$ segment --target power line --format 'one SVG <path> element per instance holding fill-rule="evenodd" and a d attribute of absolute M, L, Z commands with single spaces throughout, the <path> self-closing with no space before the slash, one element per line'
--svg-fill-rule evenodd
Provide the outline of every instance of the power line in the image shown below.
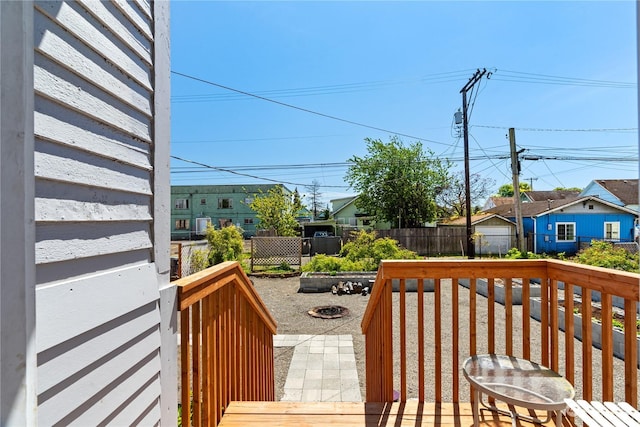
<path fill-rule="evenodd" d="M 177 156 L 170 157 L 193 164 L 199 167 L 171 167 L 171 174 L 185 174 L 206 172 L 213 170 L 247 176 L 253 178 L 262 179 L 262 177 L 241 173 L 239 171 L 275 171 L 279 170 L 342 169 L 352 166 L 354 162 L 316 163 L 294 164 L 266 165 L 217 166 L 208 165 L 200 162 L 182 158 Z M 611 162 L 638 162 L 638 157 L 585 156 L 559 156 L 528 154 L 521 154 L 522 160 L 535 161 L 541 160 L 546 161 L 600 162 L 604 163 Z M 499 169 L 497 165 L 490 160 L 502 160 L 509 159 L 509 153 L 497 154 L 489 154 L 485 153 L 482 155 L 470 156 L 470 160 L 475 161 L 489 161 L 492 167 Z M 439 156 L 444 160 L 455 162 L 461 162 L 465 159 L 461 156 L 453 157 L 445 157 Z M 474 136 L 470 135 L 474 140 L 478 145 L 478 142 Z"/>
<path fill-rule="evenodd" d="M 451 144 L 441 142 L 411 135 L 361 123 L 316 111 L 286 103 L 262 96 L 223 85 L 203 79 L 178 72 L 172 70 L 171 73 L 177 75 L 196 81 L 218 87 L 254 98 L 259 99 L 279 105 L 312 114 L 353 125 L 396 135 L 410 138 L 421 141 L 442 145 L 449 147 Z"/>
<path fill-rule="evenodd" d="M 509 179 L 509 176 L 507 175 L 499 168 L 494 164 L 489 155 L 486 153 L 477 140 L 473 135 L 474 134 L 469 133 L 469 137 L 470 135 L 476 143 L 478 147 L 483 152 L 485 156 L 495 168 L 495 170 L 499 171 L 505 178 Z"/>
<path fill-rule="evenodd" d="M 184 162 L 193 164 L 209 169 L 241 176 L 249 177 L 255 179 L 263 180 L 271 182 L 293 185 L 300 186 L 309 185 L 307 184 L 297 183 L 280 180 L 276 180 L 239 172 L 229 169 L 217 167 L 196 161 L 183 158 L 173 155 L 170 156 L 170 157 Z M 327 185 L 322 187 L 331 188 L 348 188 L 348 186 L 341 186 Z"/>
<path fill-rule="evenodd" d="M 239 142 L 269 141 L 290 140 L 304 139 L 306 140 L 320 138 L 328 138 L 341 137 L 346 135 L 313 135 L 311 136 L 298 136 L 280 137 L 258 138 L 246 138 L 224 139 L 198 140 L 172 140 L 170 144 L 185 144 L 208 143 L 216 143 Z"/>
<path fill-rule="evenodd" d="M 496 70 L 494 80 L 510 81 L 528 83 L 551 84 L 560 85 L 577 86 L 609 87 L 614 88 L 635 88 L 637 84 L 630 82 L 625 82 L 606 80 L 599 80 L 560 76 L 535 73 L 506 70 Z M 503 75 L 508 78 L 502 78 Z"/>
<path fill-rule="evenodd" d="M 334 163 L 317 163 L 276 165 L 257 165 L 251 166 L 247 165 L 243 166 L 230 166 L 220 167 L 221 169 L 238 171 L 247 170 L 269 170 L 292 169 L 297 169 L 328 168 L 344 168 L 354 164 L 350 162 L 336 162 Z M 172 169 L 172 173 L 186 173 L 203 171 L 200 169 L 196 169 L 192 167 L 177 167 Z"/>
<path fill-rule="evenodd" d="M 581 129 L 579 128 L 569 129 L 547 128 L 521 128 L 517 127 L 513 128 L 519 131 L 530 132 L 637 132 L 639 128 L 585 128 Z M 481 125 L 473 125 L 472 127 L 486 128 L 499 129 L 509 129 L 509 127 L 503 126 Z"/>
<path fill-rule="evenodd" d="M 253 94 L 272 98 L 293 97 L 349 93 L 373 90 L 380 88 L 400 85 L 409 83 L 436 84 L 454 81 L 458 81 L 463 75 L 467 74 L 469 70 L 461 70 L 457 71 L 427 74 L 417 78 L 412 78 L 359 82 L 294 88 L 282 89 L 276 89 L 260 91 L 252 91 Z M 170 100 L 174 103 L 201 102 L 222 101 L 243 99 L 246 95 L 235 93 L 213 93 L 209 94 L 173 95 Z"/>
<path fill-rule="evenodd" d="M 631 82 L 625 82 L 606 80 L 601 80 L 578 78 L 574 77 L 558 76 L 536 73 L 515 71 L 511 70 L 502 70 L 501 68 L 500 72 L 505 73 L 517 75 L 526 75 L 531 76 L 535 78 L 548 78 L 561 80 L 572 81 L 579 81 L 592 83 L 613 84 L 630 85 L 635 86 L 635 83 Z"/>
<path fill-rule="evenodd" d="M 556 156 L 530 155 L 524 154 L 520 156 L 524 160 L 529 160 L 533 161 L 540 160 L 560 160 L 565 161 L 569 160 L 590 161 L 602 161 L 625 162 L 636 162 L 640 159 L 637 156 L 633 157 L 629 157 L 591 156 Z"/>

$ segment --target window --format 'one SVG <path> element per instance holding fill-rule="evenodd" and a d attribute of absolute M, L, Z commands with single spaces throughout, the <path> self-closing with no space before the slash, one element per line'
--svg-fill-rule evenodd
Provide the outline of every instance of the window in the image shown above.
<path fill-rule="evenodd" d="M 189 200 L 187 199 L 175 199 L 175 209 L 189 209 Z"/>
<path fill-rule="evenodd" d="M 219 198 L 218 201 L 218 209 L 232 209 L 233 207 L 233 200 L 228 198 Z"/>
<path fill-rule="evenodd" d="M 202 205 L 206 205 L 206 198 L 201 198 L 200 203 Z"/>
<path fill-rule="evenodd" d="M 253 224 L 253 218 L 246 218 L 244 219 L 244 223 L 245 225 L 249 225 Z"/>
<path fill-rule="evenodd" d="M 566 241 L 571 242 L 575 241 L 575 223 L 556 223 L 556 241 Z"/>
<path fill-rule="evenodd" d="M 175 221 L 175 229 L 178 230 L 189 230 L 190 228 L 190 220 L 188 219 L 179 219 Z"/>
<path fill-rule="evenodd" d="M 620 239 L 620 223 L 618 222 L 605 222 L 604 225 L 604 236 L 605 240 L 614 240 L 616 241 Z"/>
<path fill-rule="evenodd" d="M 248 197 L 244 199 L 244 204 L 249 205 L 252 203 L 253 203 L 254 199 L 253 197 Z"/>

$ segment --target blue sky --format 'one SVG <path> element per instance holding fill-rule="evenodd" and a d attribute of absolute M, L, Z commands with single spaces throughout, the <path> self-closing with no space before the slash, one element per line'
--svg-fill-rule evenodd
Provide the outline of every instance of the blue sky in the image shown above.
<path fill-rule="evenodd" d="M 282 183 L 303 193 L 315 178 L 320 182 L 324 200 L 353 194 L 343 182 L 348 158 L 366 155 L 365 137 L 387 140 L 397 133 L 406 144 L 419 140 L 438 157 L 452 159 L 452 171 L 463 170 L 463 141 L 453 127 L 453 115 L 462 105 L 460 90 L 478 68 L 493 72 L 490 79 L 483 78 L 469 96 L 473 106 L 469 120 L 471 172 L 495 181 L 492 191 L 511 180 L 508 128 L 515 128 L 518 149 L 535 160 L 523 160 L 521 178 L 540 191 L 559 187 L 584 187 L 593 179 L 638 178 L 636 2 L 457 2 L 313 2 L 171 1 L 172 108 L 172 155 L 189 161 L 172 159 L 172 185 Z"/>

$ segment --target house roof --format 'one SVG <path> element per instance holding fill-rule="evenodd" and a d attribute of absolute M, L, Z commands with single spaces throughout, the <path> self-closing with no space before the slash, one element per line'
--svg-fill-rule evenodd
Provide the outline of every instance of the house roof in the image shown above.
<path fill-rule="evenodd" d="M 496 213 L 490 212 L 483 212 L 471 216 L 471 221 L 472 225 L 476 225 L 486 221 L 490 219 L 495 218 L 500 219 L 510 224 L 514 224 L 512 221 Z M 453 226 L 466 225 L 466 217 L 459 217 L 455 219 L 448 221 L 442 223 L 442 225 L 449 226 Z"/>
<path fill-rule="evenodd" d="M 329 200 L 332 205 L 336 203 L 342 203 L 339 207 L 332 212 L 332 215 L 334 215 L 342 210 L 346 207 L 354 203 L 358 196 L 351 196 L 342 198 L 336 199 Z"/>
<path fill-rule="evenodd" d="M 524 194 L 529 200 L 533 202 L 537 201 L 558 200 L 564 199 L 573 198 L 577 197 L 580 193 L 580 191 L 570 190 L 553 190 L 551 191 L 525 191 Z"/>
<path fill-rule="evenodd" d="M 593 180 L 599 185 L 616 197 L 626 205 L 637 205 L 639 199 L 638 192 L 639 190 L 638 179 L 614 179 L 610 180 Z"/>
<path fill-rule="evenodd" d="M 500 197 L 493 196 L 489 198 L 491 199 L 490 200 L 495 206 L 499 206 L 507 204 L 513 203 L 513 198 L 511 197 Z"/>
<path fill-rule="evenodd" d="M 594 196 L 586 196 L 584 197 L 576 197 L 558 200 L 552 200 L 523 203 L 521 205 L 522 217 L 537 217 L 546 215 L 576 204 L 588 201 L 599 203 L 631 214 L 638 215 L 634 210 L 616 205 Z M 508 217 L 515 216 L 515 209 L 513 204 L 498 206 L 485 212 L 494 213 Z"/>

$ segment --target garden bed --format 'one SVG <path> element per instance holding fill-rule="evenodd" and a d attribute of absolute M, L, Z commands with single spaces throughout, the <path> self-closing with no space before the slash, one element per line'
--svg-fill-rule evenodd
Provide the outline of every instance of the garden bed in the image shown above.
<path fill-rule="evenodd" d="M 599 305 L 592 305 L 591 314 L 592 319 L 598 323 L 602 323 L 602 318 L 601 309 Z M 614 307 L 612 311 L 612 315 L 614 322 L 616 321 L 624 325 L 625 316 L 623 311 L 618 309 Z M 575 315 L 582 315 L 582 300 L 574 300 L 573 304 L 574 308 L 573 310 Z M 640 334 L 640 323 L 636 322 L 636 335 Z M 560 300 L 558 304 L 564 308 L 564 300 Z M 615 324 L 614 327 L 618 327 Z"/>
<path fill-rule="evenodd" d="M 376 272 L 340 272 L 336 273 L 318 272 L 303 272 L 300 277 L 300 285 L 299 292 L 309 293 L 318 292 L 330 292 L 332 287 L 337 285 L 340 282 L 359 282 L 366 286 L 372 285 L 376 275 Z"/>
<path fill-rule="evenodd" d="M 314 292 L 331 292 L 332 286 L 336 286 L 340 282 L 352 282 L 356 283 L 359 282 L 368 287 L 372 290 L 377 272 L 339 272 L 335 273 L 319 272 L 304 272 L 300 277 L 300 287 L 299 292 L 309 293 Z M 417 292 L 417 279 L 408 279 L 405 284 L 407 292 Z M 434 289 L 433 279 L 424 279 L 423 286 L 425 292 L 432 292 Z M 394 293 L 399 291 L 399 280 L 395 279 L 391 282 Z"/>
<path fill-rule="evenodd" d="M 602 349 L 602 326 L 600 322 L 601 316 L 601 310 L 595 303 L 592 309 L 591 331 L 592 337 L 592 345 L 598 349 Z M 624 360 L 624 331 L 615 327 L 613 329 L 613 353 L 615 357 Z M 530 303 L 531 317 L 539 321 L 541 318 L 541 298 L 532 298 Z M 574 329 L 574 337 L 579 340 L 582 340 L 582 317 L 579 312 L 573 313 Z M 566 312 L 564 308 L 564 301 L 558 301 L 558 320 L 559 326 L 562 331 L 566 331 L 565 324 Z M 582 300 L 576 299 L 573 306 L 581 308 Z M 640 336 L 636 341 L 638 352 L 640 355 Z M 614 312 L 623 321 L 625 317 L 615 310 Z M 640 358 L 638 361 L 638 368 L 640 368 Z"/>

